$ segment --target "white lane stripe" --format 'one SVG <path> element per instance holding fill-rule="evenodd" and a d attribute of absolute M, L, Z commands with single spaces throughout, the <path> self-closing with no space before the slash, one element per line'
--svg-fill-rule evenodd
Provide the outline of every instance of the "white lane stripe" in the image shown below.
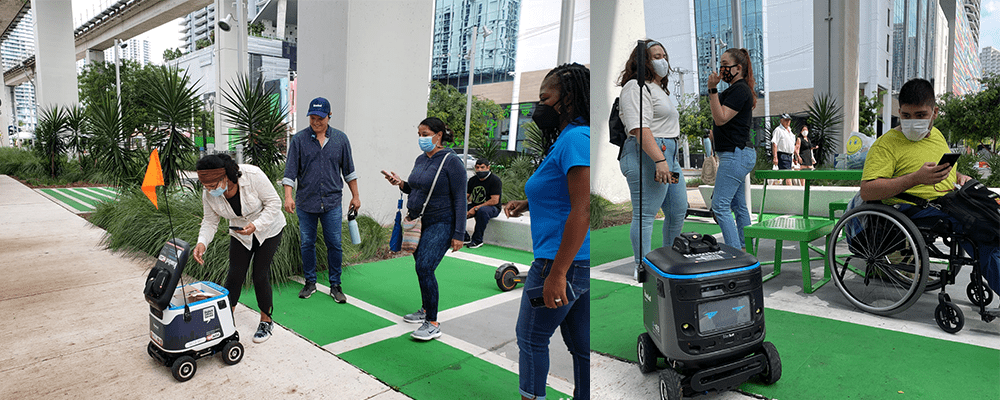
<path fill-rule="evenodd" d="M 334 354 L 341 354 L 373 344 L 385 340 L 392 339 L 413 331 L 421 325 L 417 324 L 409 324 L 402 322 L 391 326 L 348 338 L 322 346 L 326 350 Z"/>
<path fill-rule="evenodd" d="M 515 361 L 509 359 L 486 349 L 452 336 L 444 334 L 438 339 L 448 345 L 465 352 L 475 357 L 494 365 L 498 366 L 515 374 L 519 374 L 519 364 Z M 566 394 L 573 395 L 574 384 L 560 377 L 549 374 L 547 380 L 547 385 L 552 388 Z"/>
<path fill-rule="evenodd" d="M 107 200 L 95 197 L 90 193 L 80 190 L 76 188 L 65 188 L 63 191 L 66 196 L 73 198 L 78 201 L 85 204 L 90 205 L 90 204 L 85 202 L 82 198 L 90 199 L 94 201 L 103 202 L 107 201 Z"/>
<path fill-rule="evenodd" d="M 82 193 L 96 200 L 103 202 L 113 201 L 114 199 L 112 196 L 104 194 L 103 192 L 98 191 L 88 187 L 89 188 L 73 188 L 76 192 Z"/>
<path fill-rule="evenodd" d="M 363 310 L 393 322 L 401 321 L 401 317 L 392 313 L 356 298 L 345 294 L 348 303 L 353 305 Z M 318 292 L 322 292 L 325 296 L 330 296 L 330 287 L 317 282 L 316 286 Z M 300 277 L 293 277 L 292 280 L 304 285 L 305 283 L 304 278 Z"/>
<path fill-rule="evenodd" d="M 89 210 L 79 210 L 62 201 L 47 193 L 46 193 L 39 189 L 35 189 L 35 191 L 56 204 L 61 206 L 71 212 L 75 214 L 79 214 L 84 213 L 89 211 L 93 211 L 93 207 L 86 203 L 80 202 L 82 206 L 89 207 Z"/>

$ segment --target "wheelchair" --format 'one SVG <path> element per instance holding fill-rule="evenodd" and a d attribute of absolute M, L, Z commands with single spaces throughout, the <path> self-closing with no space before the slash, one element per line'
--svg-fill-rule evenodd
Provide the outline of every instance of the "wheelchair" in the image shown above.
<path fill-rule="evenodd" d="M 924 291 L 940 290 L 934 316 L 939 327 L 946 332 L 956 333 L 964 327 L 965 318 L 961 309 L 954 304 L 945 289 L 947 285 L 953 284 L 963 266 L 972 266 L 971 281 L 965 290 L 970 302 L 976 306 L 983 321 L 989 323 L 1000 315 L 996 310 L 987 311 L 985 307 L 993 301 L 994 294 L 983 278 L 979 263 L 979 248 L 970 235 L 954 233 L 950 221 L 937 217 L 912 220 L 894 207 L 881 204 L 866 203 L 847 211 L 836 224 L 828 238 L 827 257 L 836 286 L 853 305 L 869 313 L 888 316 L 908 309 Z M 961 244 L 971 245 L 972 254 L 965 254 Z"/>

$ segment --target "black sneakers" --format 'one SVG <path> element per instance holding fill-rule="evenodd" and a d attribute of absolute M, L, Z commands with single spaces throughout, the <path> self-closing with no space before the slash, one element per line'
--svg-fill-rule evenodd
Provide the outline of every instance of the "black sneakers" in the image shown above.
<path fill-rule="evenodd" d="M 300 298 L 305 299 L 309 298 L 316 290 L 316 286 L 315 282 L 307 282 L 302 290 L 300 291 L 299 296 Z"/>
<path fill-rule="evenodd" d="M 333 285 L 330 290 L 330 294 L 334 299 L 338 303 L 342 303 L 340 304 L 346 303 L 346 297 L 342 290 L 341 285 Z"/>

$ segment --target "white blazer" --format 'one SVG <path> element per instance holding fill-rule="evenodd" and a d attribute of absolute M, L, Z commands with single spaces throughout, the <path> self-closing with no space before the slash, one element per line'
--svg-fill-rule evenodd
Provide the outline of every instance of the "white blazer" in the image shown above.
<path fill-rule="evenodd" d="M 224 218 L 229 221 L 229 225 L 243 227 L 250 223 L 255 225 L 256 231 L 250 235 L 240 235 L 229 229 L 229 235 L 237 239 L 249 250 L 252 246 L 252 237 L 256 237 L 259 244 L 280 233 L 286 224 L 286 220 L 282 212 L 282 200 L 264 172 L 256 166 L 247 164 L 240 164 L 239 169 L 242 173 L 238 180 L 242 216 L 236 216 L 233 210 L 225 196 L 212 196 L 204 188 L 202 193 L 204 214 L 199 233 L 198 243 L 203 243 L 207 248 L 214 236 L 219 224 L 220 218 Z"/>

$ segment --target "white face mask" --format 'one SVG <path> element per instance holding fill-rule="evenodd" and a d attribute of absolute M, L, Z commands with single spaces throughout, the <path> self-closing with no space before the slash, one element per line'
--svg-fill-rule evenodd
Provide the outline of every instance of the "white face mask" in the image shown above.
<path fill-rule="evenodd" d="M 924 138 L 930 129 L 931 119 L 901 119 L 901 131 L 908 140 L 913 141 L 918 141 Z"/>
<path fill-rule="evenodd" d="M 669 62 L 665 59 L 653 59 L 652 63 L 656 74 L 661 77 L 666 77 L 669 72 Z"/>

